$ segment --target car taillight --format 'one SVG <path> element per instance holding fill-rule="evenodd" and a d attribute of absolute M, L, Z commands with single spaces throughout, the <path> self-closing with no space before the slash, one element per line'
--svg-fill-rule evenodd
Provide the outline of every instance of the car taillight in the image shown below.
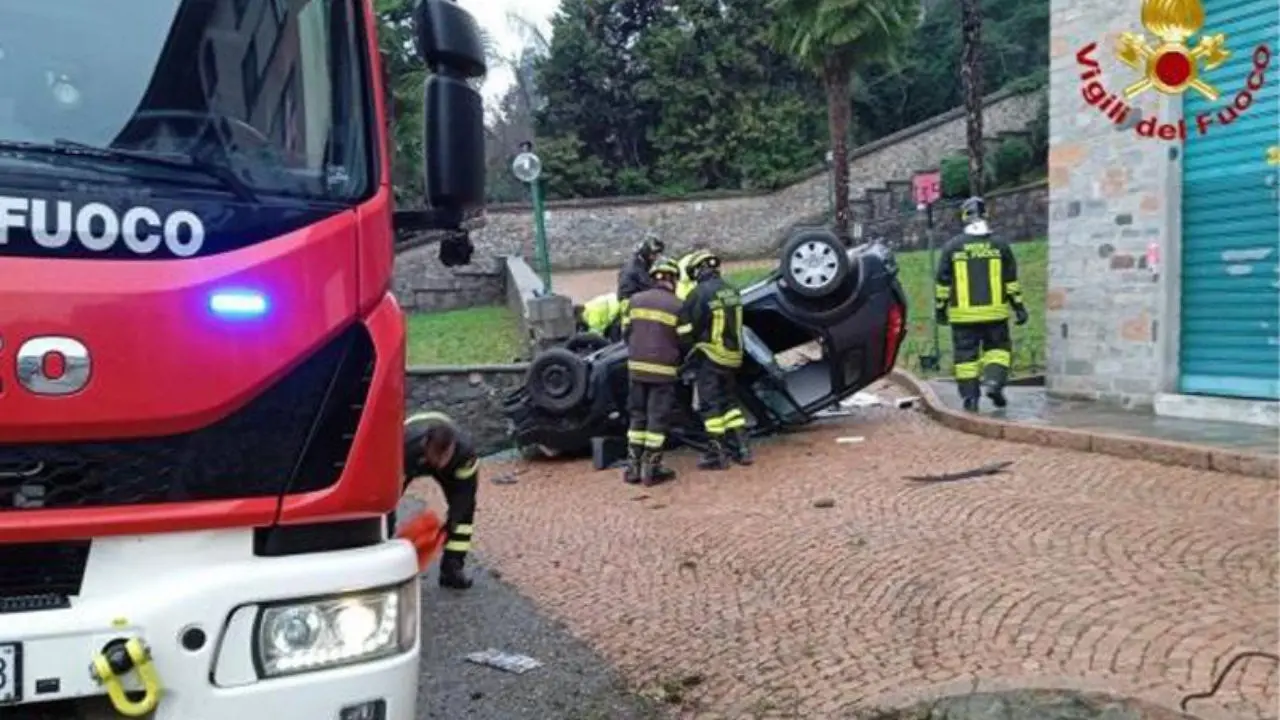
<path fill-rule="evenodd" d="M 891 305 L 889 310 L 886 328 L 885 347 L 885 360 L 883 370 L 887 373 L 892 369 L 896 361 L 896 356 L 904 329 L 904 315 L 902 306 L 896 303 Z"/>

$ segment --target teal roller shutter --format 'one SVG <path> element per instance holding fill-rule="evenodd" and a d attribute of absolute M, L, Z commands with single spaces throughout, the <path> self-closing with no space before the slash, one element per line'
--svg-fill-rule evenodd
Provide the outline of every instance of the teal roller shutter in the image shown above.
<path fill-rule="evenodd" d="M 1222 94 L 1218 100 L 1210 102 L 1193 89 L 1185 92 L 1183 106 L 1189 134 L 1183 152 L 1180 389 L 1183 393 L 1280 400 L 1280 228 L 1279 167 L 1267 163 L 1267 150 L 1280 142 L 1280 30 L 1276 0 L 1203 0 L 1206 13 L 1204 33 L 1225 33 L 1231 57 L 1222 67 L 1201 76 Z M 1273 54 L 1262 91 L 1253 91 L 1253 103 L 1234 118 L 1225 111 L 1245 86 L 1253 65 L 1253 50 L 1265 43 Z M 1191 136 L 1196 116 L 1209 113 L 1214 121 L 1204 136 Z"/>

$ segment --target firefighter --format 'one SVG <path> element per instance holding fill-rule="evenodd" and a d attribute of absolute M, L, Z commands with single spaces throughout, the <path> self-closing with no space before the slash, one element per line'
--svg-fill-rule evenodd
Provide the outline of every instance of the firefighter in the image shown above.
<path fill-rule="evenodd" d="M 406 420 L 404 436 L 404 471 L 405 485 L 418 477 L 429 475 L 440 485 L 448 505 L 446 525 L 447 536 L 440 568 L 439 583 L 441 587 L 462 590 L 470 588 L 473 582 L 464 571 L 466 557 L 471 548 L 478 481 L 478 458 L 467 436 L 447 415 L 437 412 L 426 412 L 413 415 Z"/>
<path fill-rule="evenodd" d="M 606 293 L 596 296 L 581 306 L 575 306 L 575 317 L 579 332 L 591 332 L 599 334 L 611 340 L 615 339 L 617 324 L 620 319 L 621 306 L 616 293 Z"/>
<path fill-rule="evenodd" d="M 671 261 L 659 260 L 649 270 L 654 286 L 633 296 L 627 309 L 623 332 L 627 343 L 629 380 L 628 397 L 629 426 L 628 435 L 628 461 L 624 476 L 625 483 L 650 486 L 675 479 L 675 472 L 662 464 L 662 453 L 666 438 L 666 430 L 675 402 L 679 367 L 682 355 L 680 341 L 676 331 L 681 304 L 673 294 L 679 271 Z"/>
<path fill-rule="evenodd" d="M 665 243 L 651 235 L 638 245 L 633 255 L 621 268 L 618 276 L 617 297 L 620 303 L 623 321 L 625 325 L 627 303 L 632 296 L 653 286 L 650 270 L 665 251 Z"/>
<path fill-rule="evenodd" d="M 745 466 L 754 461 L 747 441 L 745 416 L 735 399 L 735 376 L 743 361 L 743 319 L 741 299 L 737 290 L 720 276 L 720 258 L 713 252 L 704 250 L 696 253 L 688 262 L 689 272 L 698 283 L 683 302 L 679 331 L 686 346 L 693 345 L 688 359 L 696 374 L 695 386 L 700 412 L 709 440 L 708 448 L 699 460 L 698 467 L 704 469 L 726 469 L 731 459 Z"/>
<path fill-rule="evenodd" d="M 1011 306 L 1019 327 L 1028 321 L 1017 273 L 1016 260 L 1008 244 L 992 235 L 988 226 L 985 202 L 979 197 L 971 197 L 962 204 L 963 233 L 949 241 L 943 248 L 936 273 L 935 312 L 938 323 L 952 326 L 955 377 L 965 410 L 977 412 L 984 379 L 988 396 L 996 407 L 1003 408 L 1008 403 L 1003 390 L 1010 370 L 1012 345 L 1008 322 Z"/>
<path fill-rule="evenodd" d="M 683 302 L 697 285 L 697 281 L 693 276 L 690 263 L 694 258 L 699 257 L 702 252 L 706 252 L 704 248 L 699 248 L 680 257 L 677 263 L 679 271 L 679 280 L 677 284 L 676 293 L 677 297 Z"/>

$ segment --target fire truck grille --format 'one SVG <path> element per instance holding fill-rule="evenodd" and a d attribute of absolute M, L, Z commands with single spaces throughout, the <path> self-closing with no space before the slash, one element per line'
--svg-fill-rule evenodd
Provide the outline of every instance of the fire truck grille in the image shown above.
<path fill-rule="evenodd" d="M 107 506 L 259 497 L 321 489 L 335 483 L 343 468 L 366 400 L 375 359 L 372 341 L 363 325 L 357 324 L 329 342 L 246 406 L 208 427 L 179 435 L 108 442 L 61 443 L 0 446 L 0 511 Z"/>
<path fill-rule="evenodd" d="M 0 613 L 55 609 L 67 606 L 67 597 L 79 594 L 89 550 L 89 541 L 0 545 Z"/>

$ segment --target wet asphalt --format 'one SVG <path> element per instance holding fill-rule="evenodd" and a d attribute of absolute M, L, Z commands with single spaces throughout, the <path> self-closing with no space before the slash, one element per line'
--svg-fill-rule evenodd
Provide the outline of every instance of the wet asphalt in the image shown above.
<path fill-rule="evenodd" d="M 467 564 L 475 583 L 472 589 L 462 592 L 440 589 L 437 583 L 434 566 L 423 579 L 423 643 L 418 716 L 424 720 L 649 720 L 663 717 L 659 708 L 629 691 L 619 677 L 588 646 L 574 638 L 564 627 L 542 614 L 532 602 L 483 566 L 483 558 L 474 558 Z M 543 663 L 542 667 L 516 674 L 467 662 L 466 655 L 491 648 L 530 656 Z M 397 514 L 406 519 L 420 512 L 423 504 L 406 499 Z"/>

